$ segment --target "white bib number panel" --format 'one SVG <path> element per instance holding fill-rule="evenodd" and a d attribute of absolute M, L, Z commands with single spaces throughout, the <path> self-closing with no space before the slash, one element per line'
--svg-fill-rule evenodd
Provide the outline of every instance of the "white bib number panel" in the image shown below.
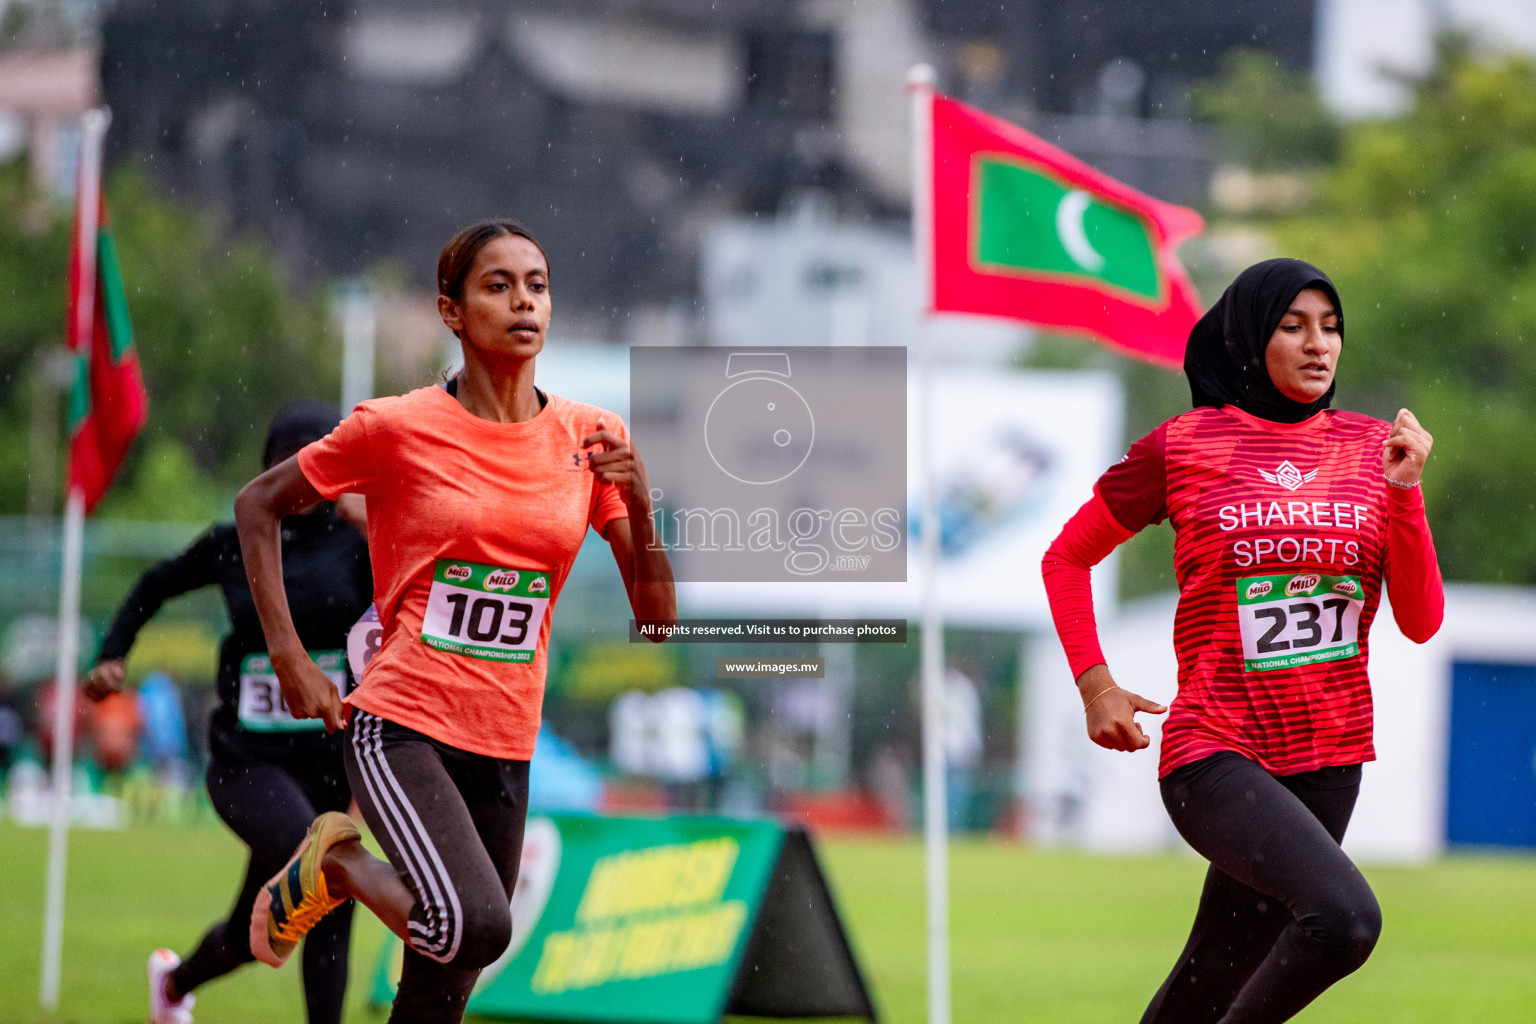
<path fill-rule="evenodd" d="M 437 562 L 422 627 L 422 641 L 437 650 L 488 660 L 525 663 L 533 659 L 549 603 L 550 581 L 548 574 L 532 570 L 498 568 L 468 562 L 442 559 Z"/>
<path fill-rule="evenodd" d="M 1364 609 L 1364 589 L 1359 576 L 1328 576 L 1316 572 L 1242 578 L 1237 581 L 1237 605 L 1246 671 L 1271 671 L 1358 656 L 1359 620 Z"/>
<path fill-rule="evenodd" d="M 292 732 L 325 731 L 324 719 L 295 719 L 283 699 L 279 682 L 267 654 L 249 654 L 241 660 L 238 714 L 239 727 L 252 732 Z M 310 652 L 311 659 L 336 687 L 339 695 L 345 697 L 347 678 L 345 654 L 341 651 Z"/>
<path fill-rule="evenodd" d="M 361 680 L 365 669 L 379 649 L 382 641 L 382 629 L 376 607 L 371 603 L 358 621 L 350 628 L 347 640 L 347 658 L 354 678 Z"/>

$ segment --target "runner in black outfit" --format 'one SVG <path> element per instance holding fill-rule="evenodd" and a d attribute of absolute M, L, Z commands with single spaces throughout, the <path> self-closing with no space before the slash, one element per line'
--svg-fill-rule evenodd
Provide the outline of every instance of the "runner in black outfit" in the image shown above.
<path fill-rule="evenodd" d="M 253 960 L 247 932 L 254 897 L 261 884 L 284 863 L 318 813 L 347 809 L 351 793 L 342 762 L 342 734 L 328 734 L 318 720 L 294 720 L 281 703 L 279 686 L 266 661 L 266 644 L 251 595 L 234 524 L 216 524 L 182 553 L 146 571 L 119 609 L 83 689 L 94 700 L 121 689 L 124 660 L 139 630 L 168 599 L 216 583 L 224 595 L 232 626 L 221 647 L 217 682 L 218 704 L 209 721 L 210 761 L 206 778 L 212 804 L 223 820 L 251 849 L 247 870 L 227 919 L 212 926 L 184 963 L 168 950 L 156 950 L 150 959 L 150 1024 L 190 1024 L 194 988 Z M 284 582 L 297 631 L 323 668 L 350 689 L 352 682 L 344 656 L 347 632 L 371 602 L 372 580 L 359 503 L 347 495 L 340 506 L 328 502 L 282 520 Z M 309 935 L 301 958 L 309 1024 L 340 1024 L 347 978 L 351 903 L 326 918 Z M 330 432 L 341 419 L 335 404 L 302 400 L 280 410 L 269 430 L 262 461 L 268 468 Z"/>

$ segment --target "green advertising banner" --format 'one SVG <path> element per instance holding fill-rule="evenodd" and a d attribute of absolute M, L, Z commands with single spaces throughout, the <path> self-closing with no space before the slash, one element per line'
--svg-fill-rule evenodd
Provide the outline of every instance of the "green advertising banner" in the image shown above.
<path fill-rule="evenodd" d="M 874 1020 L 873 1007 L 806 834 L 771 821 L 697 817 L 621 818 L 558 812 L 529 818 L 517 885 L 512 900 L 513 936 L 507 952 L 483 972 L 467 1007 L 470 1013 L 514 1019 L 671 1024 L 712 1024 L 727 1012 L 766 1016 L 854 1016 Z M 376 1005 L 391 1001 L 404 946 L 391 935 L 380 958 L 372 996 Z"/>

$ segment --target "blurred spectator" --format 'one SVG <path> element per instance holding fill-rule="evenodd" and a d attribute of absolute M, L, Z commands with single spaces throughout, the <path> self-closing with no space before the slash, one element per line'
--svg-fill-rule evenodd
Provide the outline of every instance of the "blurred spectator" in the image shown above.
<path fill-rule="evenodd" d="M 23 723 L 20 713 L 17 708 L 18 696 L 15 690 L 7 683 L 0 681 L 0 782 L 5 779 L 24 735 Z"/>
<path fill-rule="evenodd" d="M 51 765 L 53 760 L 56 693 L 55 683 L 51 679 L 38 685 L 36 693 L 36 734 L 41 757 L 44 765 Z M 89 713 L 88 702 L 76 692 L 74 700 L 72 734 L 72 748 L 77 754 L 80 750 L 80 740 L 89 725 Z"/>
<path fill-rule="evenodd" d="M 188 744 L 186 723 L 180 691 L 173 680 L 163 672 L 154 672 L 146 676 L 137 694 L 138 711 L 141 719 L 143 752 L 155 767 L 157 773 L 164 782 L 185 786 L 190 778 L 187 762 Z"/>
<path fill-rule="evenodd" d="M 971 798 L 974 791 L 976 774 L 983 755 L 981 703 L 975 683 L 957 664 L 951 663 L 944 677 L 942 740 L 944 749 L 947 815 L 949 831 L 959 831 L 969 827 Z"/>
<path fill-rule="evenodd" d="M 722 778 L 729 772 L 740 750 L 744 736 L 745 714 L 740 698 L 732 692 L 706 689 L 699 692 L 704 704 L 704 733 L 707 751 L 707 774 L 712 778 Z"/>
<path fill-rule="evenodd" d="M 900 744 L 893 742 L 882 742 L 876 746 L 871 755 L 867 770 L 868 785 L 890 826 L 903 831 L 910 826 L 912 819 L 909 760 Z"/>
<path fill-rule="evenodd" d="M 620 695 L 610 707 L 610 757 L 615 766 L 627 774 L 651 776 L 663 783 L 670 807 L 693 808 L 719 805 L 720 785 L 740 751 L 744 732 L 744 712 L 735 694 L 673 686 L 650 696 L 635 690 Z"/>
<path fill-rule="evenodd" d="M 703 731 L 706 747 L 706 807 L 720 808 L 725 780 L 729 775 L 741 748 L 745 730 L 745 712 L 739 697 L 732 692 L 706 689 L 699 692 L 703 702 Z"/>
<path fill-rule="evenodd" d="M 631 690 L 620 695 L 611 703 L 609 711 L 610 759 L 615 767 L 627 775 L 649 775 L 649 753 L 651 728 L 649 697 L 643 691 Z"/>
<path fill-rule="evenodd" d="M 601 773 L 570 744 L 555 734 L 546 723 L 541 724 L 529 770 L 529 807 L 531 811 L 565 810 L 596 811 L 601 804 L 603 793 Z"/>
<path fill-rule="evenodd" d="M 704 730 L 706 710 L 703 699 L 697 691 L 682 687 L 669 687 L 651 697 L 651 711 L 654 733 L 651 763 L 653 773 L 664 782 L 677 788 L 675 804 L 686 804 L 682 790 L 704 778 L 709 768 L 708 748 Z"/>
<path fill-rule="evenodd" d="M 133 765 L 138 753 L 141 720 L 135 698 L 127 694 L 119 692 L 110 694 L 92 705 L 91 724 L 92 753 L 97 767 L 110 775 L 121 775 Z"/>

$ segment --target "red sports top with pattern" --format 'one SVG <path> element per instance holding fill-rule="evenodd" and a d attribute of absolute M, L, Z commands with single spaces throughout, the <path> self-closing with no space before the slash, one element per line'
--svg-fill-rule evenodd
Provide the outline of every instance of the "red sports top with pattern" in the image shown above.
<path fill-rule="evenodd" d="M 1179 688 L 1163 729 L 1159 775 L 1219 751 L 1239 751 L 1277 776 L 1374 759 L 1371 692 L 1367 674 L 1368 635 L 1387 580 L 1395 616 L 1409 637 L 1421 642 L 1437 630 L 1444 596 L 1419 490 L 1391 489 L 1382 476 L 1382 450 L 1391 425 L 1359 414 L 1328 410 L 1297 424 L 1271 423 L 1230 407 L 1200 408 L 1173 418 L 1139 441 L 1095 485 L 1095 496 L 1065 528 L 1046 556 L 1044 570 L 1054 616 L 1075 676 L 1101 661 L 1086 570 L 1136 531 L 1167 518 L 1175 531 L 1175 570 L 1180 592 L 1174 635 Z"/>

